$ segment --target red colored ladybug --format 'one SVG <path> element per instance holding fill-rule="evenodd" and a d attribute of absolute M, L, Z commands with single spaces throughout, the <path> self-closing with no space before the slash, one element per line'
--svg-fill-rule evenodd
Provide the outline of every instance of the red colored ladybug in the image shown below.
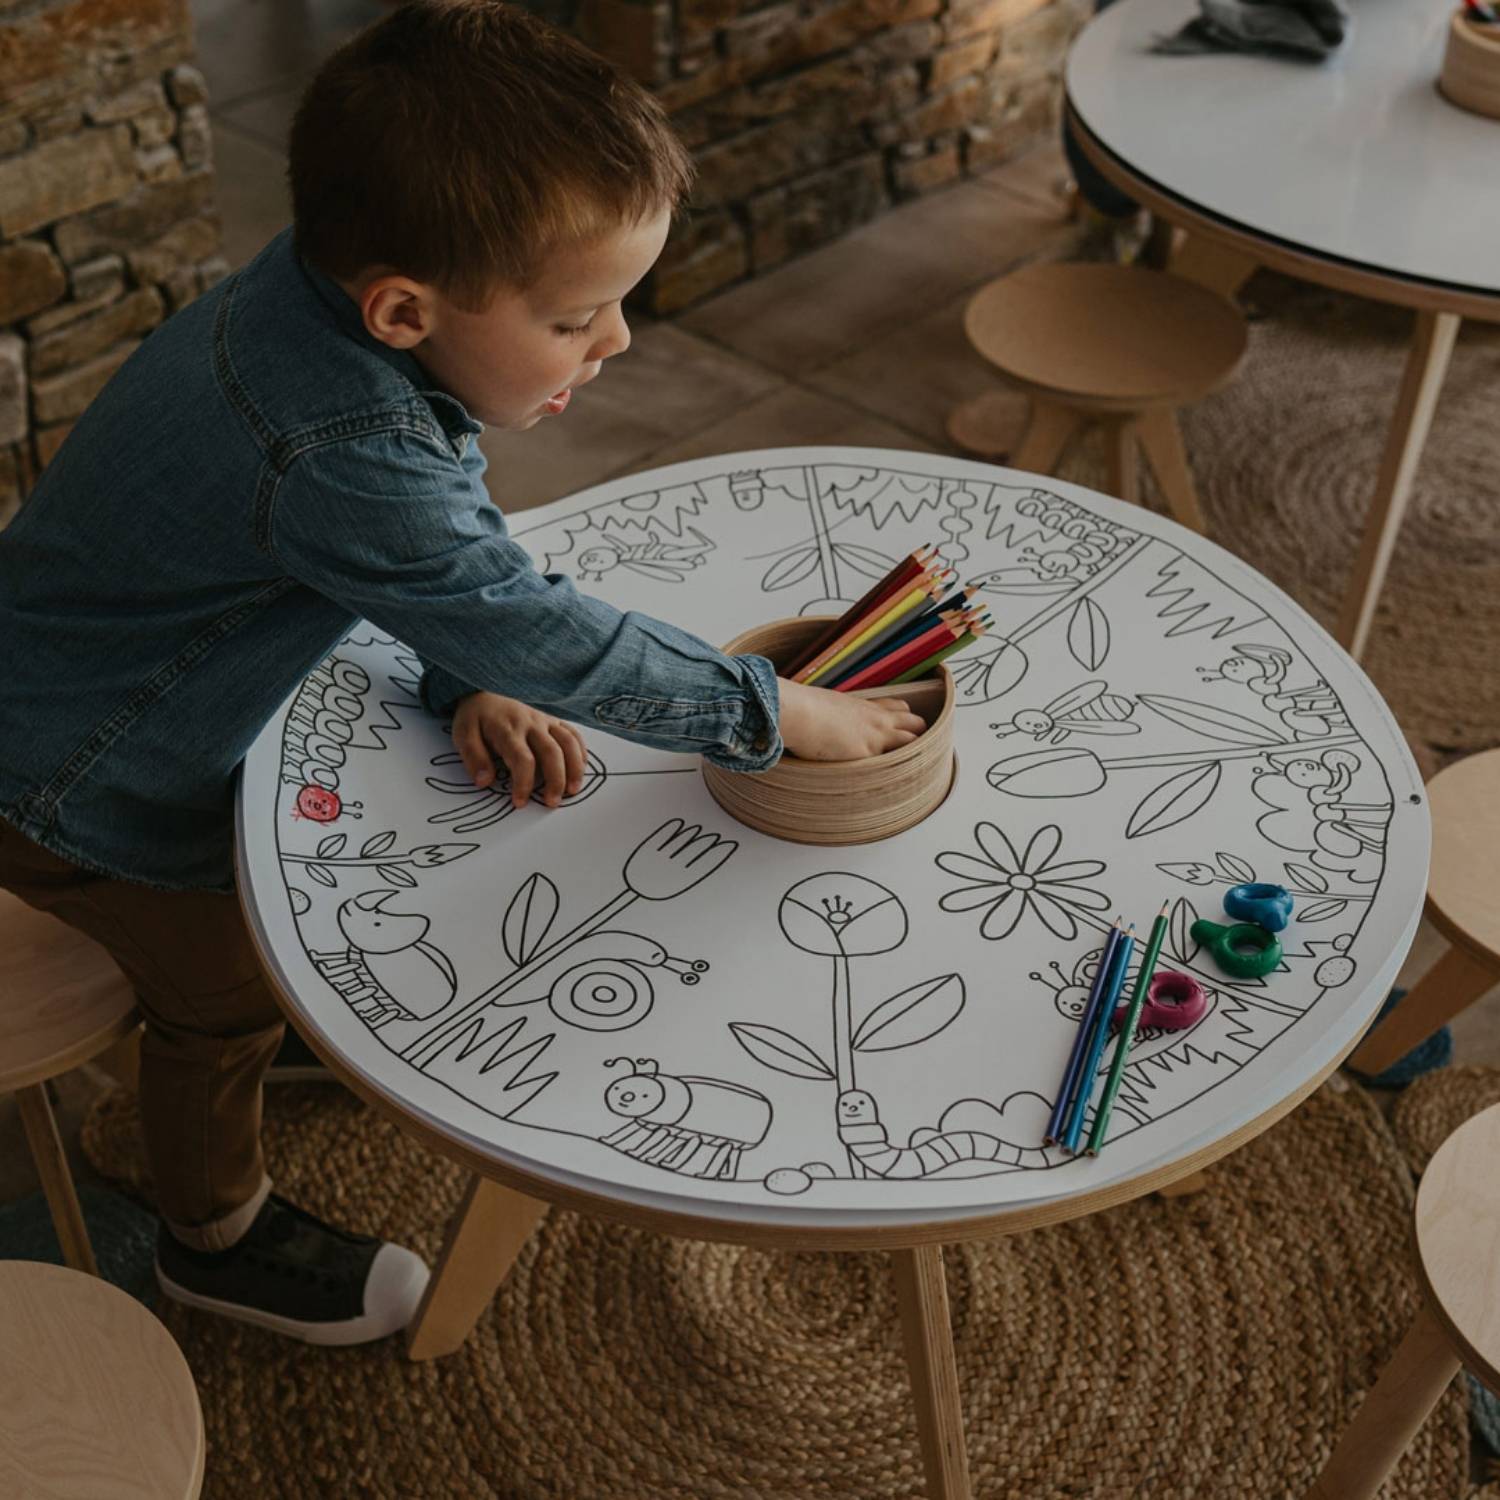
<path fill-rule="evenodd" d="M 294 817 L 304 818 L 320 823 L 328 823 L 337 819 L 345 810 L 338 792 L 310 784 L 302 786 L 297 796 Z M 351 803 L 348 816 L 357 818 L 359 814 L 351 810 L 362 805 Z"/>

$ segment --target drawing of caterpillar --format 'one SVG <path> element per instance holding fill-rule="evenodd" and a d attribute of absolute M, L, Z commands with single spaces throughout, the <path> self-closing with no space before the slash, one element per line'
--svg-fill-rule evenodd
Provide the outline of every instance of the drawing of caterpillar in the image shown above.
<path fill-rule="evenodd" d="M 363 713 L 363 697 L 371 688 L 371 679 L 364 669 L 353 662 L 333 657 L 313 670 L 299 689 L 285 721 L 281 781 L 304 788 L 298 804 L 301 815 L 325 822 L 337 816 L 337 798 L 330 804 L 315 793 L 337 793 L 354 727 Z"/>
<path fill-rule="evenodd" d="M 736 1179 L 741 1155 L 763 1141 L 771 1121 L 771 1101 L 753 1089 L 728 1081 L 703 1077 L 661 1075 L 656 1059 L 634 1059 L 635 1072 L 610 1082 L 603 1099 L 610 1112 L 626 1117 L 628 1123 L 598 1139 L 631 1157 L 680 1174 L 702 1178 Z M 612 1058 L 603 1066 L 632 1065 L 629 1058 Z"/>
<path fill-rule="evenodd" d="M 1024 1151 L 987 1130 L 946 1127 L 964 1117 L 999 1123 L 999 1112 L 982 1100 L 960 1100 L 945 1111 L 938 1128 L 923 1127 L 912 1132 L 908 1147 L 891 1146 L 872 1094 L 860 1089 L 845 1090 L 838 1098 L 838 1138 L 872 1176 L 895 1179 L 978 1176 L 998 1168 L 1048 1164 L 1043 1151 Z M 1039 1158 L 1035 1163 L 1022 1162 L 1023 1155 Z"/>

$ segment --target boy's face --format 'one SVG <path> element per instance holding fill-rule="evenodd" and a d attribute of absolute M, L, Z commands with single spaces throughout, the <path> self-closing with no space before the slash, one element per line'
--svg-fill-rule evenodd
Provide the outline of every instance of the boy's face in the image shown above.
<path fill-rule="evenodd" d="M 561 414 L 573 389 L 597 377 L 604 360 L 629 348 L 630 336 L 620 304 L 659 256 L 669 230 L 670 214 L 663 213 L 555 252 L 538 281 L 524 291 L 504 286 L 482 312 L 465 312 L 431 286 L 398 275 L 374 273 L 344 288 L 361 307 L 367 331 L 392 347 L 408 349 L 438 386 L 459 400 L 474 417 L 490 426 L 524 431 L 546 416 Z"/>

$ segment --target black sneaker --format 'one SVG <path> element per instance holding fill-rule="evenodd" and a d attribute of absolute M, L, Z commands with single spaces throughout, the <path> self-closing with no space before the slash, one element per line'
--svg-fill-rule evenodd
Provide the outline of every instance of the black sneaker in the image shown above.
<path fill-rule="evenodd" d="M 163 1292 L 177 1301 L 319 1345 L 351 1345 L 378 1339 L 405 1327 L 413 1316 L 429 1279 L 428 1267 L 412 1250 L 335 1228 L 272 1193 L 243 1237 L 227 1251 L 205 1252 L 182 1245 L 163 1224 L 157 1236 L 156 1275 Z"/>
<path fill-rule="evenodd" d="M 336 1078 L 326 1067 L 291 1025 L 287 1024 L 284 1029 L 284 1036 L 264 1078 L 265 1083 L 292 1082 L 337 1082 Z"/>

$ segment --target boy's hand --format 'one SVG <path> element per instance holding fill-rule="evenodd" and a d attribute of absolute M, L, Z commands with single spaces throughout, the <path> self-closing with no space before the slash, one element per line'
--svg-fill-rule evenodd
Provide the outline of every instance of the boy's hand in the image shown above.
<path fill-rule="evenodd" d="M 545 806 L 557 807 L 563 796 L 577 793 L 582 786 L 585 769 L 585 748 L 576 728 L 514 699 L 480 690 L 461 699 L 453 716 L 452 739 L 465 767 L 478 787 L 489 787 L 497 777 L 496 757 L 508 768 L 511 780 L 511 801 L 516 808 L 524 807 L 540 781 Z"/>
<path fill-rule="evenodd" d="M 848 760 L 879 754 L 911 742 L 927 729 L 926 721 L 911 711 L 907 702 L 899 698 L 863 699 L 826 689 L 779 678 L 781 733 L 785 749 L 802 758 L 812 760 Z"/>

